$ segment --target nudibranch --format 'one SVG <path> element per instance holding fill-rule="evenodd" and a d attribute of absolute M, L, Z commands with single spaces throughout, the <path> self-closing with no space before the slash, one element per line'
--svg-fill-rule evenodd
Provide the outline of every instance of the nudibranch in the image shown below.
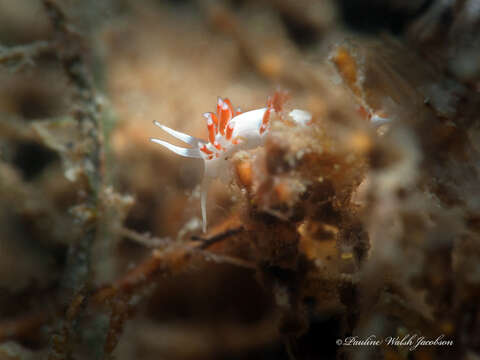
<path fill-rule="evenodd" d="M 216 112 L 208 112 L 203 114 L 207 122 L 208 136 L 208 141 L 203 140 L 174 130 L 154 120 L 154 124 L 162 129 L 167 133 L 190 146 L 186 148 L 177 146 L 156 138 L 151 138 L 150 140 L 183 157 L 204 159 L 204 175 L 201 187 L 201 208 L 203 233 L 207 230 L 207 191 L 211 180 L 220 176 L 220 171 L 226 168 L 224 162 L 237 151 L 253 149 L 264 144 L 265 136 L 268 132 L 271 118 L 274 113 L 281 114 L 282 108 L 287 97 L 286 93 L 276 92 L 274 96 L 268 98 L 266 107 L 249 111 L 243 113 L 239 108 L 235 110 L 229 99 L 218 98 Z M 304 110 L 294 109 L 288 114 L 292 121 L 301 126 L 308 125 L 311 121 L 312 117 L 310 113 Z M 378 126 L 390 120 L 373 114 L 368 114 L 371 123 Z"/>
<path fill-rule="evenodd" d="M 154 124 L 191 147 L 185 148 L 173 145 L 160 139 L 152 138 L 150 140 L 183 157 L 204 159 L 204 176 L 201 187 L 201 207 L 203 232 L 206 232 L 207 222 L 207 191 L 210 181 L 219 176 L 219 171 L 225 166 L 223 162 L 229 158 L 232 154 L 240 150 L 249 150 L 262 145 L 268 132 L 271 118 L 273 113 L 280 113 L 286 98 L 286 93 L 277 92 L 274 96 L 268 99 L 266 107 L 245 112 L 242 112 L 239 108 L 235 109 L 229 99 L 218 98 L 216 112 L 208 112 L 203 114 L 207 122 L 208 136 L 208 142 L 198 138 L 174 130 L 154 120 Z M 300 110 L 293 110 L 290 114 L 293 120 L 303 124 L 311 120 L 311 115 L 307 112 Z"/>

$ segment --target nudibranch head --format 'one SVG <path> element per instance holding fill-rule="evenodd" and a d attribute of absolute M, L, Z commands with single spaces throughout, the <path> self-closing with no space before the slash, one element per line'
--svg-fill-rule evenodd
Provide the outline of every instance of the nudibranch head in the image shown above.
<path fill-rule="evenodd" d="M 269 128 L 271 115 L 275 112 L 280 112 L 287 94 L 278 92 L 273 97 L 268 99 L 266 107 L 241 113 L 240 108 L 234 109 L 229 99 L 218 98 L 215 112 L 203 113 L 207 123 L 208 137 L 207 141 L 176 131 L 163 125 L 154 120 L 154 124 L 191 147 L 185 148 L 173 145 L 160 139 L 153 138 L 149 140 L 161 145 L 180 156 L 203 159 L 205 164 L 204 179 L 202 183 L 201 200 L 203 229 L 205 233 L 207 224 L 206 215 L 206 194 L 209 180 L 217 177 L 221 162 L 236 151 L 252 149 L 263 144 L 264 138 Z"/>

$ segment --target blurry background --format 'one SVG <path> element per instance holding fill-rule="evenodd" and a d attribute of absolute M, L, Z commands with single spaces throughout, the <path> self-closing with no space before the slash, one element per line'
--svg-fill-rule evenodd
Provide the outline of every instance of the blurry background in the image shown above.
<path fill-rule="evenodd" d="M 480 74 L 480 7 L 477 1 L 323 0 L 203 0 L 110 0 L 0 1 L 0 359 L 138 358 L 145 359 L 307 359 L 360 358 L 417 359 L 450 358 L 454 355 L 437 348 L 412 352 L 394 348 L 344 351 L 334 341 L 351 334 L 400 334 L 431 330 L 431 338 L 444 333 L 455 339 L 455 358 L 479 359 L 480 316 L 475 299 L 479 294 L 478 235 L 479 231 L 478 144 L 478 94 Z M 244 111 L 261 107 L 278 87 L 290 91 L 289 107 L 308 109 L 325 129 L 346 128 L 324 143 L 299 135 L 289 150 L 317 141 L 323 147 L 322 170 L 291 169 L 290 174 L 309 188 L 291 207 L 287 220 L 278 225 L 271 210 L 277 198 L 266 200 L 258 215 L 247 202 L 258 198 L 238 185 L 214 184 L 209 193 L 209 237 L 227 236 L 227 244 L 216 243 L 212 254 L 192 252 L 200 242 L 191 236 L 202 236 L 198 187 L 204 170 L 201 161 L 180 158 L 147 140 L 157 136 L 177 144 L 152 124 L 153 120 L 192 136 L 207 138 L 202 113 L 215 110 L 217 96 L 227 97 Z M 362 121 L 360 107 L 402 123 L 384 143 Z M 314 178 L 329 177 L 335 164 L 350 164 L 334 184 L 310 186 Z M 278 242 L 262 243 L 254 232 L 262 222 L 278 230 Z M 272 144 L 266 151 L 273 160 L 282 156 Z M 348 160 L 344 150 L 351 141 L 356 150 L 349 150 L 357 158 Z M 380 251 L 367 263 L 366 253 L 377 244 Z M 254 217 L 246 233 L 237 225 Z M 408 168 L 393 170 L 397 160 Z M 372 190 L 365 179 L 381 185 Z M 288 144 L 288 131 L 278 130 Z M 228 238 L 231 229 L 242 233 Z M 272 177 L 275 185 L 285 178 Z M 365 137 L 349 137 L 357 131 Z"/>

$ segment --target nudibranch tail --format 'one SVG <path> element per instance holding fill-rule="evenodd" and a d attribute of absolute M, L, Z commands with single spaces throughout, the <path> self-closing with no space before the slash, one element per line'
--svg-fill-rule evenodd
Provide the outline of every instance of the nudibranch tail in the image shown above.
<path fill-rule="evenodd" d="M 370 118 L 371 123 L 376 127 L 380 127 L 380 126 L 391 122 L 391 119 L 389 118 L 383 117 L 379 115 L 375 114 Z"/>
<path fill-rule="evenodd" d="M 358 109 L 359 114 L 364 118 L 370 121 L 370 124 L 377 128 L 385 124 L 391 123 L 392 119 L 385 116 L 386 115 L 382 112 L 378 113 L 374 111 L 367 106 L 366 105 L 364 106 L 360 105 Z"/>

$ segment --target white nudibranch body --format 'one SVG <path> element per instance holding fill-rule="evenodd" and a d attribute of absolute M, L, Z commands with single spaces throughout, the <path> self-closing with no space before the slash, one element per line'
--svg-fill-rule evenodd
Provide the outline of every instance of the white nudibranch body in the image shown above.
<path fill-rule="evenodd" d="M 219 170 L 225 166 L 223 162 L 231 155 L 240 150 L 246 150 L 255 148 L 263 144 L 265 135 L 268 131 L 271 113 L 280 112 L 287 94 L 276 92 L 273 98 L 269 98 L 266 107 L 242 113 L 240 109 L 235 110 L 228 99 L 218 98 L 216 113 L 211 112 L 203 114 L 207 122 L 208 142 L 174 130 L 154 121 L 156 125 L 172 136 L 191 146 L 187 148 L 176 146 L 159 139 L 153 138 L 149 140 L 161 145 L 180 156 L 204 159 L 204 176 L 201 188 L 201 207 L 203 226 L 203 231 L 206 232 L 207 222 L 206 208 L 207 202 L 207 192 L 210 181 L 219 176 Z M 302 121 L 311 114 L 298 110 L 302 116 Z M 292 116 L 295 122 L 297 117 Z"/>
<path fill-rule="evenodd" d="M 172 136 L 191 146 L 186 148 L 173 145 L 165 141 L 155 138 L 149 139 L 153 142 L 161 145 L 180 156 L 204 159 L 204 175 L 201 187 L 201 207 L 203 232 L 206 232 L 207 224 L 207 191 L 211 180 L 218 177 L 225 166 L 224 162 L 234 153 L 240 150 L 249 150 L 262 145 L 269 128 L 271 113 L 280 112 L 287 94 L 277 92 L 273 97 L 268 99 L 266 107 L 242 113 L 240 109 L 235 110 L 228 99 L 218 98 L 216 113 L 211 112 L 203 114 L 207 122 L 208 136 L 208 141 L 203 140 L 174 130 L 154 121 L 156 125 Z M 289 114 L 290 118 L 300 126 L 308 125 L 312 117 L 310 113 L 304 110 L 294 109 Z"/>

